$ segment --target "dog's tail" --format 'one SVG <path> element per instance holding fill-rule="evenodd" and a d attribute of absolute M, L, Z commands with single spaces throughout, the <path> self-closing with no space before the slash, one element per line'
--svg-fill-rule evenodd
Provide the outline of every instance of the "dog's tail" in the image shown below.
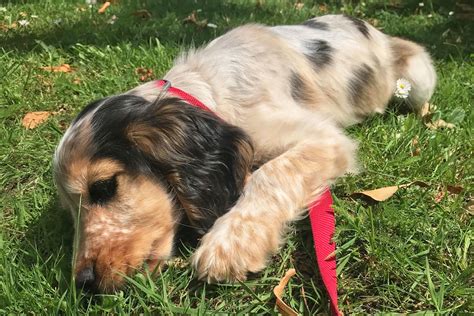
<path fill-rule="evenodd" d="M 391 39 L 392 51 L 394 55 L 395 69 L 395 74 L 396 78 L 402 78 L 407 80 L 411 85 L 411 89 L 406 100 L 409 106 L 413 108 L 413 110 L 417 111 L 432 97 L 436 83 L 436 73 L 431 58 L 423 47 L 410 41 L 395 37 Z"/>

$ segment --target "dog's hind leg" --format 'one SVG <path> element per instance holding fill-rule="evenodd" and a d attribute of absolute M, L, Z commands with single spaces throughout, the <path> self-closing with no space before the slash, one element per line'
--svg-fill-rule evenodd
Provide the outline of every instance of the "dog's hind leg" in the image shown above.
<path fill-rule="evenodd" d="M 193 258 L 193 262 L 199 277 L 209 282 L 222 281 L 245 280 L 247 272 L 255 272 L 263 269 L 269 256 L 277 252 L 288 223 L 302 216 L 306 206 L 327 188 L 332 181 L 355 167 L 355 144 L 335 127 L 327 124 L 321 124 L 322 126 L 314 128 L 315 135 L 307 135 L 307 140 L 302 140 L 281 155 L 269 161 L 253 173 L 241 197 L 232 209 L 216 221 L 213 227 L 203 238 Z"/>
<path fill-rule="evenodd" d="M 408 80 L 411 84 L 412 88 L 407 99 L 409 105 L 417 112 L 432 96 L 436 83 L 436 73 L 429 55 L 424 48 L 413 42 L 394 37 L 395 38 L 391 38 L 391 45 L 394 61 L 394 70 L 396 78 L 403 78 Z"/>

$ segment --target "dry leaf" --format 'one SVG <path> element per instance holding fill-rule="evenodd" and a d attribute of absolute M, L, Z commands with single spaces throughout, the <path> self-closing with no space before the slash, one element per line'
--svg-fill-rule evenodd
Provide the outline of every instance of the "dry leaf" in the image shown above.
<path fill-rule="evenodd" d="M 294 5 L 294 6 L 296 10 L 300 10 L 304 7 L 304 3 L 299 1 L 297 1 Z"/>
<path fill-rule="evenodd" d="M 143 19 L 147 19 L 151 18 L 151 14 L 148 10 L 144 9 L 140 10 L 138 10 L 132 13 L 135 17 Z"/>
<path fill-rule="evenodd" d="M 74 69 L 68 64 L 63 64 L 59 66 L 53 66 L 39 67 L 43 70 L 51 72 L 58 72 L 69 73 L 74 71 Z"/>
<path fill-rule="evenodd" d="M 193 24 L 200 28 L 204 28 L 207 26 L 208 22 L 208 20 L 207 19 L 201 20 L 199 21 L 197 17 L 197 13 L 198 12 L 194 11 L 193 12 L 184 19 L 183 18 L 183 23 L 188 23 Z"/>
<path fill-rule="evenodd" d="M 98 13 L 101 14 L 105 13 L 105 12 L 107 9 L 111 4 L 111 2 L 107 1 L 98 9 Z"/>
<path fill-rule="evenodd" d="M 444 197 L 445 196 L 445 192 L 444 190 L 441 190 L 435 195 L 434 199 L 435 203 L 440 203 Z"/>
<path fill-rule="evenodd" d="M 421 150 L 419 146 L 419 138 L 417 134 L 412 140 L 411 142 L 412 148 L 412 156 L 419 156 L 421 152 Z"/>
<path fill-rule="evenodd" d="M 324 13 L 328 12 L 328 9 L 326 4 L 320 4 L 319 7 L 319 11 L 323 13 Z"/>
<path fill-rule="evenodd" d="M 428 184 L 421 181 L 414 181 L 409 183 L 396 186 L 390 186 L 376 189 L 372 190 L 368 190 L 359 192 L 355 192 L 351 195 L 361 195 L 369 197 L 373 200 L 379 202 L 384 201 L 388 199 L 395 194 L 398 190 L 398 189 L 408 187 L 415 184 L 424 187 L 430 186 Z"/>
<path fill-rule="evenodd" d="M 25 115 L 22 120 L 22 124 L 24 128 L 29 129 L 33 129 L 37 127 L 43 123 L 49 118 L 52 113 L 48 111 L 38 111 L 36 112 L 30 112 Z"/>
<path fill-rule="evenodd" d="M 474 215 L 474 199 L 470 199 L 467 203 L 465 207 L 465 208 L 469 214 Z"/>
<path fill-rule="evenodd" d="M 447 185 L 447 191 L 451 194 L 456 194 L 456 195 L 461 193 L 463 191 L 463 187 L 461 186 L 451 185 Z"/>
<path fill-rule="evenodd" d="M 284 316 L 296 316 L 299 314 L 291 308 L 285 303 L 283 302 L 282 297 L 286 286 L 289 281 L 296 273 L 295 269 L 289 269 L 285 274 L 285 276 L 281 279 L 279 283 L 273 290 L 273 292 L 276 297 L 276 305 L 279 312 Z"/>
<path fill-rule="evenodd" d="M 425 102 L 425 103 L 420 110 L 420 116 L 423 118 L 431 114 L 430 107 L 431 107 L 429 103 L 427 102 Z"/>
<path fill-rule="evenodd" d="M 139 67 L 135 69 L 136 74 L 139 75 L 140 75 L 140 81 L 146 81 L 153 78 L 153 70 L 148 68 Z"/>
<path fill-rule="evenodd" d="M 375 18 L 372 18 L 367 20 L 372 26 L 377 27 L 379 26 L 379 20 Z"/>
<path fill-rule="evenodd" d="M 448 123 L 441 119 L 439 119 L 433 122 L 429 122 L 425 124 L 429 129 L 435 130 L 439 128 L 446 128 L 451 129 L 455 127 L 455 125 L 451 123 Z"/>

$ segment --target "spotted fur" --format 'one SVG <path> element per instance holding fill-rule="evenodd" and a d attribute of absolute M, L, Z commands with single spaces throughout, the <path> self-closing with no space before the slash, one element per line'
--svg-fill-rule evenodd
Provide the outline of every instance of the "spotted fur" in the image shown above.
<path fill-rule="evenodd" d="M 210 282 L 244 280 L 247 273 L 263 269 L 269 256 L 277 252 L 288 223 L 301 217 L 307 204 L 315 199 L 338 178 L 357 169 L 355 143 L 343 132 L 343 127 L 359 122 L 366 117 L 384 111 L 393 94 L 396 80 L 401 77 L 411 81 L 412 89 L 408 102 L 416 110 L 430 98 L 437 78 L 430 58 L 423 48 L 415 43 L 386 35 L 364 22 L 347 16 L 327 15 L 296 25 L 276 26 L 248 25 L 236 28 L 200 49 L 190 51 L 179 57 L 164 78 L 206 104 L 214 113 L 193 107 L 159 87 L 155 81 L 143 84 L 125 93 L 92 102 L 78 115 L 64 135 L 55 153 L 54 173 L 60 197 L 79 227 L 79 247 L 74 270 L 78 285 L 112 292 L 123 285 L 123 275 L 131 275 L 145 263 L 150 269 L 158 271 L 172 254 L 180 227 L 190 226 L 201 239 L 192 260 L 199 277 Z"/>

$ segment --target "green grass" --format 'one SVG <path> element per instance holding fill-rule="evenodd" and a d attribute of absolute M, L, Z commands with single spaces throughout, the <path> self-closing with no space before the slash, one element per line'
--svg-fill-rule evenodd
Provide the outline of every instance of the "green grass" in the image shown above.
<path fill-rule="evenodd" d="M 52 153 L 66 126 L 84 105 L 94 99 L 126 90 L 140 83 L 136 67 L 152 68 L 157 79 L 168 69 L 177 53 L 183 48 L 204 43 L 233 27 L 248 22 L 272 24 L 297 23 L 311 16 L 323 14 L 323 9 L 307 0 L 301 10 L 296 9 L 293 1 L 180 1 L 179 5 L 166 1 L 120 1 L 103 15 L 96 14 L 97 6 L 90 9 L 81 1 L 40 0 L 34 1 L 1 1 L 7 11 L 0 11 L 0 211 L 0 314 L 72 314 L 89 312 L 96 314 L 156 314 L 275 313 L 272 289 L 288 268 L 295 267 L 299 274 L 290 281 L 285 300 L 301 314 L 311 315 L 328 312 L 328 302 L 318 274 L 307 219 L 295 224 L 283 249 L 272 258 L 270 266 L 251 280 L 241 284 L 207 285 L 196 281 L 189 266 L 172 265 L 154 282 L 148 275 L 137 275 L 124 292 L 92 298 L 76 293 L 70 283 L 73 226 L 68 213 L 59 207 L 51 173 Z M 337 229 L 340 306 L 345 313 L 411 312 L 446 313 L 474 312 L 473 217 L 464 207 L 472 200 L 473 166 L 473 141 L 474 50 L 472 21 L 459 19 L 456 4 L 443 1 L 427 1 L 420 8 L 417 1 L 328 1 L 326 11 L 333 13 L 345 12 L 374 21 L 387 33 L 413 39 L 425 45 L 434 57 L 440 82 L 431 103 L 437 106 L 435 117 L 456 124 L 455 129 L 429 130 L 415 114 L 401 114 L 394 110 L 351 128 L 348 132 L 360 142 L 360 161 L 364 171 L 359 175 L 342 179 L 334 187 Z M 351 197 L 354 191 L 410 182 L 415 180 L 425 181 L 430 187 L 412 186 L 401 190 L 386 202 L 375 204 Z M 20 125 L 24 113 L 40 110 L 55 111 L 64 110 L 36 129 L 26 130 Z M 207 19 L 218 27 L 201 29 L 181 23 L 194 10 L 198 10 L 199 19 Z M 68 63 L 76 69 L 74 73 L 48 73 L 38 67 Z M 447 194 L 438 202 L 435 197 L 450 185 L 460 186 L 463 190 L 458 194 Z M 138 18 L 131 14 L 139 9 L 146 9 L 152 14 L 149 19 Z M 420 155 L 412 156 L 412 139 L 419 138 Z M 8 29 L 12 23 L 22 19 L 30 21 L 28 26 Z M 107 23 L 113 15 L 119 17 L 113 25 Z"/>

